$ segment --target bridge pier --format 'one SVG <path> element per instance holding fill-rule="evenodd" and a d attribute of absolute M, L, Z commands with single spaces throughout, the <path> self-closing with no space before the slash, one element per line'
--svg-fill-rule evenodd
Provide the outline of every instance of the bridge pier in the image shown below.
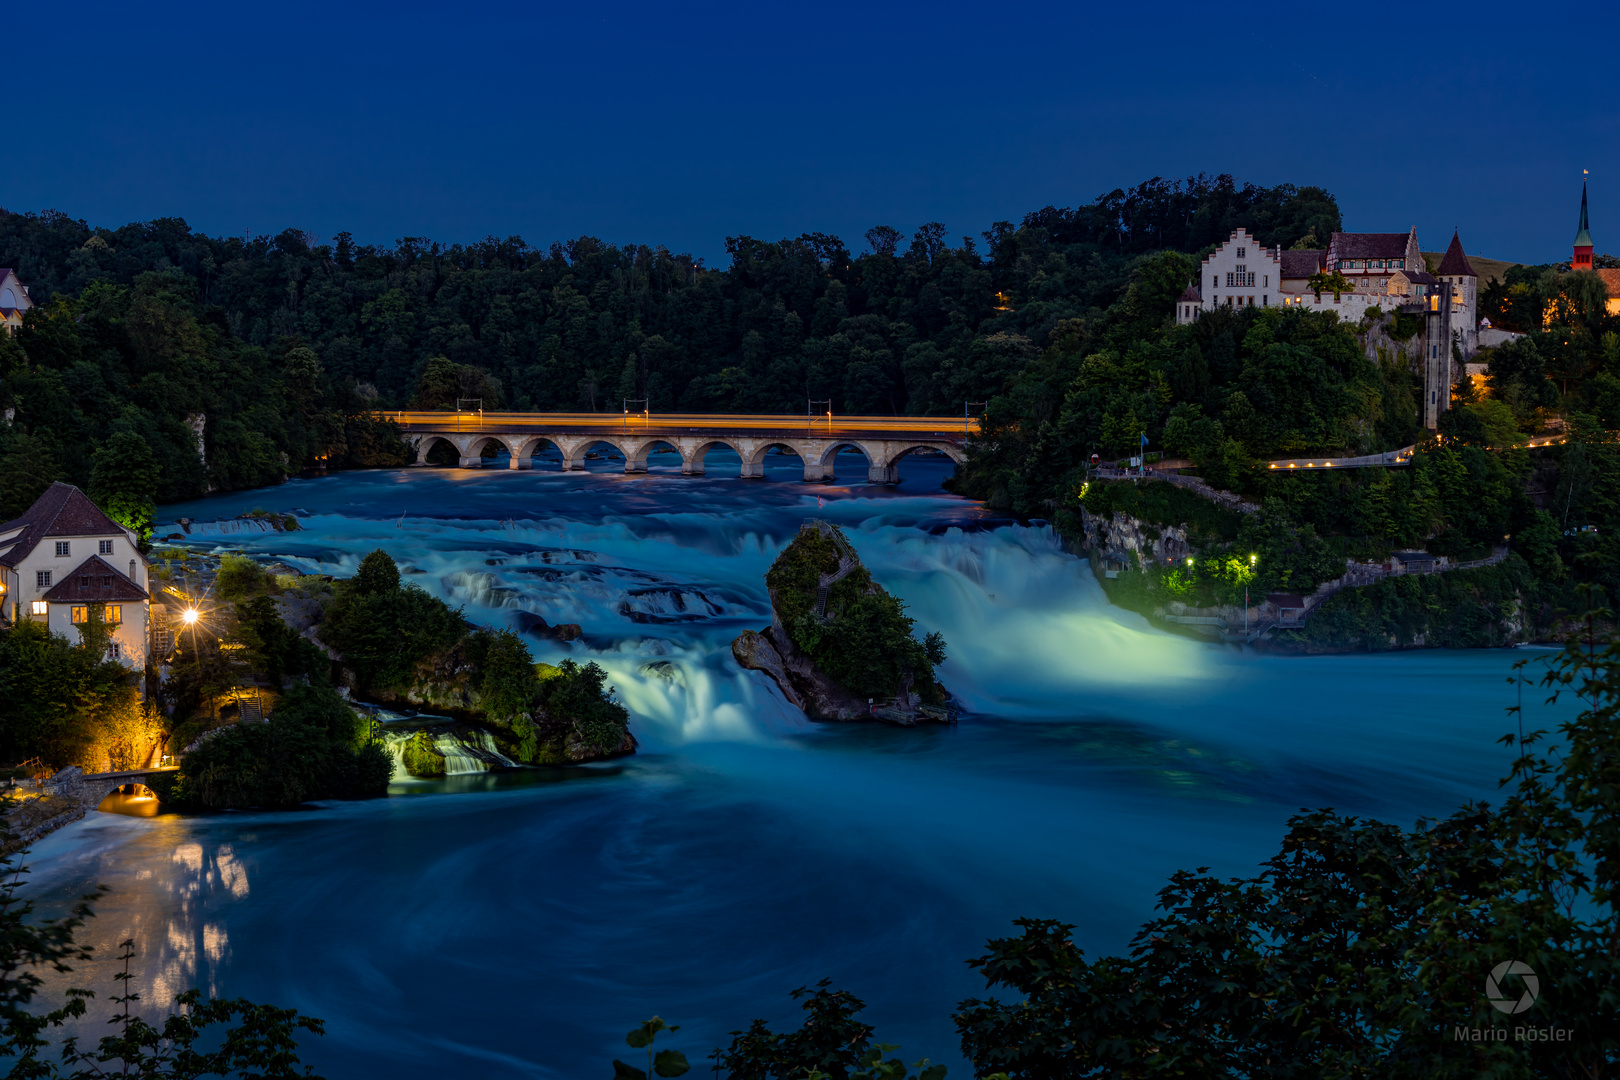
<path fill-rule="evenodd" d="M 833 464 L 823 464 L 806 460 L 804 464 L 804 474 L 803 478 L 805 482 L 828 482 L 836 480 Z"/>
<path fill-rule="evenodd" d="M 898 465 L 870 465 L 868 471 L 868 483 L 875 484 L 895 484 L 899 482 Z"/>
<path fill-rule="evenodd" d="M 765 472 L 763 459 L 755 462 L 751 462 L 744 460 L 741 465 L 740 478 L 764 478 Z"/>
<path fill-rule="evenodd" d="M 476 469 L 482 467 L 482 458 L 479 456 L 461 456 L 459 459 L 459 467 L 465 469 Z"/>
<path fill-rule="evenodd" d="M 509 460 L 508 468 L 511 470 L 533 470 L 533 461 L 532 456 L 519 457 L 513 455 Z"/>
<path fill-rule="evenodd" d="M 705 471 L 704 466 L 701 460 L 694 461 L 683 458 L 681 473 L 684 476 L 701 476 L 705 475 Z"/>

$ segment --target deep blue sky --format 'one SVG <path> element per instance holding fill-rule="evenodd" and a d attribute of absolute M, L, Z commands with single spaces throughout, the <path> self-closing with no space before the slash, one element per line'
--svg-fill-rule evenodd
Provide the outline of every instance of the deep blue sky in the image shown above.
<path fill-rule="evenodd" d="M 1470 252 L 1534 263 L 1569 257 L 1583 167 L 1592 170 L 1593 232 L 1599 251 L 1620 251 L 1620 94 L 1609 61 L 1620 18 L 1607 4 L 1117 5 L 648 4 L 547 6 L 487 3 L 75 5 L 14 26 L 6 56 L 9 113 L 0 176 L 0 206 L 16 211 L 56 208 L 101 225 L 175 215 L 210 233 L 273 233 L 290 226 L 380 243 L 410 234 L 451 241 L 517 234 L 537 245 L 578 235 L 665 245 L 723 263 L 725 236 L 836 232 L 861 251 L 866 227 L 943 221 L 955 237 L 1049 204 L 1071 206 L 1151 176 L 1223 171 L 1260 183 L 1320 184 L 1338 195 L 1350 230 L 1401 231 L 1416 224 L 1426 249 L 1443 246 L 1457 225 Z"/>

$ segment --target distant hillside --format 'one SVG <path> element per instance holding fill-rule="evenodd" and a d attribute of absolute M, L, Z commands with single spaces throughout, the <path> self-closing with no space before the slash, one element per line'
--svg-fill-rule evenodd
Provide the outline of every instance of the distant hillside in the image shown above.
<path fill-rule="evenodd" d="M 1491 259 L 1469 253 L 1468 260 L 1478 275 L 1481 287 L 1494 278 L 1505 280 L 1506 271 L 1519 263 Z M 1437 266 L 1443 257 L 1443 252 L 1426 252 L 1422 253 L 1429 266 Z"/>

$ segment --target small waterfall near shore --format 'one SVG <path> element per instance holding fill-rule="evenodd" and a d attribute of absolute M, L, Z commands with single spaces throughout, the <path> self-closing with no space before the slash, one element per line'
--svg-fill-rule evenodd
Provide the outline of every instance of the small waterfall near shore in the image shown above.
<path fill-rule="evenodd" d="M 417 735 L 426 732 L 431 740 L 434 748 L 444 759 L 444 776 L 479 774 L 494 768 L 515 768 L 518 764 L 501 753 L 491 732 L 457 725 L 447 730 L 429 728 L 426 724 L 395 721 L 398 726 L 381 732 L 381 739 L 394 764 L 393 781 L 402 782 L 415 778 L 406 765 L 405 750 L 407 743 Z"/>

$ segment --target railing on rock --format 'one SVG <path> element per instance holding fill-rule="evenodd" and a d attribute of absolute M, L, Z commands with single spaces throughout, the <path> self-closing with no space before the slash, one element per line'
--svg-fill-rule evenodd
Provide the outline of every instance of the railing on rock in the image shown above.
<path fill-rule="evenodd" d="M 840 555 L 839 565 L 832 574 L 821 575 L 818 581 L 817 597 L 813 612 L 816 618 L 826 620 L 825 608 L 830 588 L 852 572 L 858 564 L 858 558 L 838 529 L 823 519 L 806 518 L 800 531 L 820 531 L 831 539 Z"/>

